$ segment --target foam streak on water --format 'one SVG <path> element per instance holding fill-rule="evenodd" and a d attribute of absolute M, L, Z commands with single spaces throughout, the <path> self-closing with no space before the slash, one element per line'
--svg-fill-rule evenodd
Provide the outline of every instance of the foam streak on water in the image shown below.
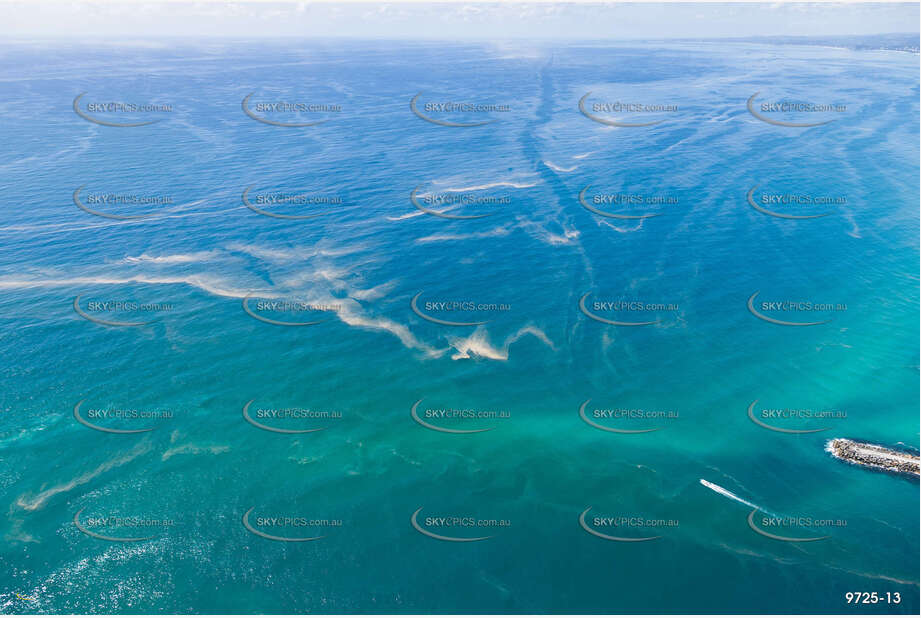
<path fill-rule="evenodd" d="M 718 485 L 703 479 L 700 479 L 700 483 L 704 486 L 723 496 L 756 509 L 764 511 L 761 507 L 740 497 L 728 490 Z"/>

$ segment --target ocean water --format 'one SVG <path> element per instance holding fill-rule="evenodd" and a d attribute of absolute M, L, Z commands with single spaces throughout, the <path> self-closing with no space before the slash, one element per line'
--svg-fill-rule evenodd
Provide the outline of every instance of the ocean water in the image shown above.
<path fill-rule="evenodd" d="M 0 48 L 4 207 L 0 213 L 0 505 L 0 606 L 4 613 L 510 612 L 907 613 L 919 612 L 919 491 L 917 481 L 846 465 L 824 451 L 830 437 L 856 438 L 918 452 L 919 58 L 915 53 L 743 42 L 461 44 L 457 43 L 160 41 L 130 45 L 6 44 Z M 756 92 L 755 104 L 788 101 L 843 105 L 831 111 L 763 111 L 776 121 L 823 125 L 793 128 L 759 120 L 745 106 Z M 761 416 L 766 425 L 808 433 L 770 431 L 747 416 L 751 409 L 833 411 L 828 419 Z M 110 100 L 167 105 L 169 111 L 91 112 L 89 106 Z M 321 112 L 267 110 L 257 104 L 277 101 L 329 105 Z M 280 123 L 326 122 L 300 128 L 265 124 L 245 115 L 240 102 L 250 94 L 251 113 Z M 900 602 L 848 605 L 847 593 L 862 591 Z M 145 126 L 104 127 L 74 113 L 74 98 L 92 118 Z M 828 303 L 819 310 L 782 310 L 765 302 Z M 608 102 L 673 106 L 646 112 L 603 107 Z M 100 194 L 155 198 L 146 204 L 100 202 Z M 438 102 L 498 105 L 484 110 L 444 110 Z M 780 214 L 828 216 L 797 220 L 760 213 L 747 200 Z M 757 318 L 746 305 L 768 317 L 817 325 L 785 326 Z M 759 535 L 749 523 L 776 536 L 824 539 L 797 543 Z M 802 518 L 780 528 L 764 518 Z M 91 319 L 145 324 L 112 327 Z"/>

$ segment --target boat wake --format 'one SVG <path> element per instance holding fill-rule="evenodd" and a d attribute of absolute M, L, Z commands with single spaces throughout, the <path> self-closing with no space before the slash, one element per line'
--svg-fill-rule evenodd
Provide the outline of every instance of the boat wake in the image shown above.
<path fill-rule="evenodd" d="M 770 513 L 761 507 L 740 497 L 728 490 L 716 484 L 710 482 L 704 479 L 700 479 L 701 484 L 717 493 L 737 502 L 766 513 Z"/>

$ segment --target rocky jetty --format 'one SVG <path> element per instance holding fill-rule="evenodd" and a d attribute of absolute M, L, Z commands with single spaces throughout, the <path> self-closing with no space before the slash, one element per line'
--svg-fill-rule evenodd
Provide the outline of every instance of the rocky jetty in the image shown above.
<path fill-rule="evenodd" d="M 839 459 L 862 466 L 889 471 L 894 473 L 903 474 L 918 478 L 921 473 L 921 462 L 918 455 L 881 446 L 842 438 L 836 438 L 828 441 L 826 450 Z"/>

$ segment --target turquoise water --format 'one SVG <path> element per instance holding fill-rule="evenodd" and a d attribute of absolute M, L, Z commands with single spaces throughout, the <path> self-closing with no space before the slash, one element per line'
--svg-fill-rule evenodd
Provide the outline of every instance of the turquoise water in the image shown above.
<path fill-rule="evenodd" d="M 1 606 L 5 613 L 507 612 L 918 613 L 918 483 L 836 462 L 823 449 L 829 437 L 857 438 L 918 452 L 919 62 L 917 54 L 826 47 L 715 42 L 605 44 L 291 43 L 169 43 L 111 48 L 26 44 L 1 47 L 4 160 L 0 164 L 0 310 L 3 389 L 0 393 Z M 755 533 L 747 522 L 751 507 L 702 485 L 702 478 L 768 513 L 833 520 L 838 524 L 765 529 L 787 537 L 829 536 L 814 542 L 783 542 Z M 74 114 L 73 99 L 86 92 L 79 105 L 120 100 L 171 105 L 170 111 L 89 114 L 121 122 L 161 121 L 141 127 L 103 127 Z M 302 101 L 339 106 L 339 111 L 256 113 L 281 122 L 328 121 L 297 129 L 260 123 L 244 114 L 240 102 L 251 92 L 253 101 Z M 745 108 L 754 93 L 758 103 L 786 100 L 846 105 L 842 111 L 765 113 L 783 122 L 833 121 L 806 129 L 762 123 Z M 591 91 L 588 105 L 613 101 L 678 106 L 675 111 L 596 114 L 649 127 L 612 127 L 585 117 L 578 101 Z M 805 221 L 773 217 L 752 209 L 745 196 L 832 196 L 826 207 L 771 205 L 782 214 L 830 214 Z M 791 435 L 753 424 L 746 410 L 764 408 L 839 411 L 833 419 L 765 419 L 778 428 L 827 431 Z M 627 194 L 658 203 L 598 205 L 607 212 L 652 218 L 612 219 L 584 209 L 578 195 L 589 184 L 586 197 Z M 845 594 L 858 591 L 899 594 L 900 604 L 847 605 Z M 165 198 L 154 204 L 89 204 L 101 193 Z M 760 302 L 830 302 L 834 310 L 782 312 Z M 756 318 L 745 305 L 756 291 L 758 308 L 776 320 L 830 322 L 808 327 L 783 326 Z M 484 111 L 443 111 L 423 104 L 442 101 L 508 106 Z M 153 411 L 155 418 L 93 419 L 93 409 Z M 593 416 L 596 409 L 664 412 L 647 419 Z M 417 118 L 408 104 L 420 92 L 417 109 L 437 120 L 489 125 L 451 128 Z M 655 322 L 645 326 L 616 326 L 590 319 L 578 306 L 585 293 L 587 308 L 606 320 Z M 439 418 L 438 409 L 495 411 L 490 418 Z M 655 540 L 619 543 L 587 533 L 578 519 L 590 507 L 586 526 L 606 535 Z M 151 309 L 93 310 L 104 301 L 150 303 Z M 248 186 L 250 203 L 274 214 L 324 216 L 297 220 L 259 215 L 242 202 Z M 290 328 L 252 318 L 242 307 L 246 296 L 252 313 L 267 319 L 322 323 Z M 277 311 L 259 302 L 309 302 L 311 311 Z M 453 220 L 420 212 L 409 199 L 417 187 L 418 204 L 442 214 L 489 217 Z M 314 202 L 256 203 L 271 194 L 309 196 Z M 441 311 L 444 300 L 489 305 L 470 311 Z M 77 304 L 90 318 L 150 324 L 131 327 L 96 324 L 73 310 Z M 416 294 L 420 313 L 445 321 L 487 323 L 457 327 L 426 320 L 410 308 Z M 642 301 L 643 311 L 611 310 L 601 302 Z M 322 431 L 288 434 L 257 428 L 242 416 L 248 401 L 251 420 L 277 429 Z M 110 219 L 83 212 L 73 199 L 99 212 L 145 219 Z M 473 518 L 475 525 L 440 526 L 439 517 Z M 153 430 L 123 435 L 91 429 L 74 419 L 107 429 Z M 595 517 L 643 518 L 612 527 Z M 263 411 L 293 409 L 292 419 Z M 475 204 L 444 204 L 465 195 Z"/>

